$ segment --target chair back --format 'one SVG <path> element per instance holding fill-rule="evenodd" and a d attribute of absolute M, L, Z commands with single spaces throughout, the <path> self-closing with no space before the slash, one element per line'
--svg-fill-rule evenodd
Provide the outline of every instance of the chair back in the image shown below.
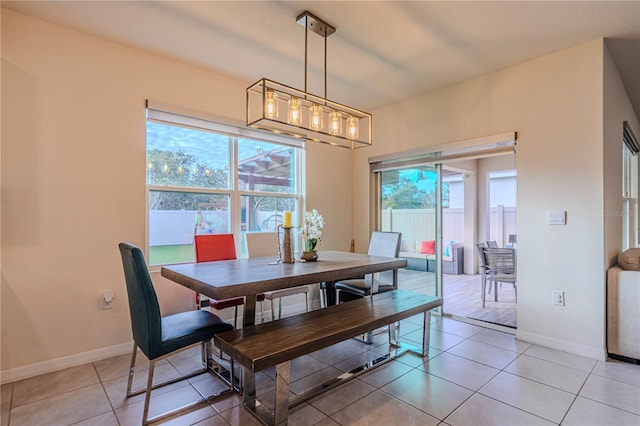
<path fill-rule="evenodd" d="M 233 234 L 202 234 L 194 236 L 196 260 L 197 263 L 204 262 L 227 260 L 232 260 L 236 259 L 236 252 L 234 238 Z"/>
<path fill-rule="evenodd" d="M 249 258 L 259 257 L 278 256 L 279 253 L 278 248 L 278 232 L 245 232 L 245 245 L 247 252 Z"/>
<path fill-rule="evenodd" d="M 486 247 L 489 248 L 499 248 L 499 247 L 496 241 L 494 240 L 490 241 L 487 241 L 486 243 Z"/>
<path fill-rule="evenodd" d="M 161 355 L 160 350 L 162 343 L 162 324 L 160 308 L 144 257 L 139 247 L 125 242 L 119 244 L 119 249 L 121 254 L 127 290 L 133 337 L 137 345 L 149 359 L 153 359 Z"/>
<path fill-rule="evenodd" d="M 479 256 L 479 265 L 481 270 L 484 271 L 486 266 L 486 262 L 485 258 L 484 249 L 488 247 L 487 246 L 485 242 L 476 244 L 476 248 L 478 252 Z"/>
<path fill-rule="evenodd" d="M 486 267 L 490 275 L 516 275 L 516 271 L 517 267 L 516 262 L 516 253 L 514 249 L 500 248 L 485 248 L 484 251 L 486 262 Z"/>
<path fill-rule="evenodd" d="M 401 239 L 402 234 L 398 232 L 392 232 L 374 231 L 372 235 L 369 246 L 368 253 L 369 255 L 389 257 L 398 257 L 400 251 Z"/>
<path fill-rule="evenodd" d="M 388 232 L 376 231 L 372 233 L 368 251 L 368 255 L 390 257 L 398 257 L 400 250 L 402 234 L 398 232 Z M 379 272 L 373 275 L 369 274 L 364 279 L 369 282 L 371 288 L 371 293 L 377 293 L 379 285 L 390 285 L 397 286 L 397 270 Z"/>

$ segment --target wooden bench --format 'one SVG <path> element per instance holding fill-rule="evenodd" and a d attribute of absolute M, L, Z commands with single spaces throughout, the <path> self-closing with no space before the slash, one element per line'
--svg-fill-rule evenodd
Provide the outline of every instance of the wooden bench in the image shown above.
<path fill-rule="evenodd" d="M 289 317 L 283 319 L 215 335 L 214 343 L 243 367 L 244 406 L 268 425 L 286 424 L 289 408 L 360 374 L 373 365 L 377 366 L 409 351 L 415 352 L 422 356 L 428 356 L 429 345 L 430 310 L 442 305 L 442 299 L 400 290 L 394 290 L 322 309 Z M 391 353 L 363 366 L 293 398 L 289 400 L 290 361 L 296 358 L 421 313 L 425 315 L 422 348 L 414 348 L 400 343 L 395 335 L 395 327 L 389 326 L 389 343 L 394 349 Z M 271 411 L 257 399 L 255 389 L 255 372 L 276 366 L 276 389 L 274 406 Z"/>

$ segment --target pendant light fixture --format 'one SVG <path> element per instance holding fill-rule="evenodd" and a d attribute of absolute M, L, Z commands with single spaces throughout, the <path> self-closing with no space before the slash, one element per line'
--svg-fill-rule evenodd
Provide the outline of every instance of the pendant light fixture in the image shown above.
<path fill-rule="evenodd" d="M 334 33 L 337 29 L 306 10 L 297 17 L 296 21 L 305 28 L 305 66 L 304 91 L 264 78 L 247 88 L 246 121 L 247 126 L 281 134 L 285 134 L 308 140 L 351 149 L 372 145 L 372 116 L 368 113 L 327 99 L 327 37 Z M 309 29 L 324 38 L 324 98 L 307 92 L 308 33 Z"/>

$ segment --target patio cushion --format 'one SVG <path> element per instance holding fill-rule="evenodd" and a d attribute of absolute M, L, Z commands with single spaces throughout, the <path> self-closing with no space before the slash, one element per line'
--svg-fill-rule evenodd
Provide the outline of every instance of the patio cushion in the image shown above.
<path fill-rule="evenodd" d="M 422 241 L 420 253 L 423 254 L 435 254 L 435 240 L 432 240 L 428 241 Z"/>
<path fill-rule="evenodd" d="M 619 254 L 618 259 L 618 263 L 624 270 L 629 270 L 640 271 L 640 247 L 638 248 L 631 248 L 626 250 Z"/>

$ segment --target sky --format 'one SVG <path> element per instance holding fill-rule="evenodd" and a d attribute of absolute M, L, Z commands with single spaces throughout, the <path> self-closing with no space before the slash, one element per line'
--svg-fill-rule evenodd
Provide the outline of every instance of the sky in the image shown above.
<path fill-rule="evenodd" d="M 147 126 L 147 150 L 156 149 L 176 152 L 181 151 L 195 156 L 201 161 L 206 163 L 212 169 L 229 166 L 228 138 L 226 135 L 218 134 L 205 131 L 162 124 L 148 121 Z M 241 139 L 238 145 L 239 159 L 243 159 L 255 155 L 261 147 L 265 152 L 278 146 L 277 145 L 245 139 Z"/>

